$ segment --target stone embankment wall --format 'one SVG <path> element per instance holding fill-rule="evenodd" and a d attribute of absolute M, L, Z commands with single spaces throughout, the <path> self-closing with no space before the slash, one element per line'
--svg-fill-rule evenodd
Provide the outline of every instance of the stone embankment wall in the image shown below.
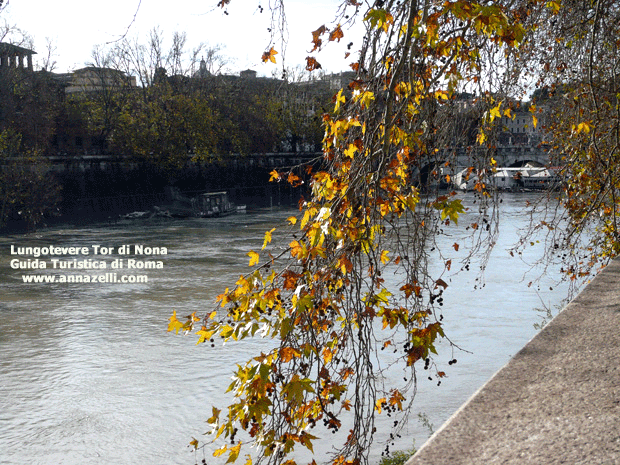
<path fill-rule="evenodd" d="M 421 448 L 405 465 L 514 464 L 620 464 L 620 260 L 615 260 L 601 273 L 557 316 L 461 407 Z"/>
<path fill-rule="evenodd" d="M 309 160 L 314 154 L 263 154 L 243 157 L 233 157 L 208 163 L 190 163 L 179 169 L 164 168 L 149 164 L 125 161 L 121 158 L 107 157 L 92 157 L 85 161 L 66 163 L 56 160 L 52 167 L 52 173 L 61 187 L 61 213 L 68 215 L 108 214 L 146 209 L 170 200 L 166 193 L 170 185 L 190 196 L 200 192 L 226 190 L 234 203 L 266 206 L 295 203 L 305 192 L 306 185 L 292 189 L 287 183 L 269 183 L 271 171 L 275 168 L 293 166 Z"/>

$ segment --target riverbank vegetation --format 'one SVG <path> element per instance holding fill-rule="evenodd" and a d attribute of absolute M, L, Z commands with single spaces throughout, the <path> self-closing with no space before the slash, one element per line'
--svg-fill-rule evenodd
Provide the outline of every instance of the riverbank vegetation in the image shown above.
<path fill-rule="evenodd" d="M 237 366 L 229 389 L 235 397 L 229 406 L 207 413 L 213 441 L 220 445 L 213 454 L 229 461 L 295 464 L 295 450 L 315 452 L 318 444 L 333 445 L 321 457 L 334 464 L 366 464 L 375 438 L 377 417 L 384 414 L 394 419 L 394 435 L 406 426 L 419 375 L 441 382 L 450 368 L 435 360 L 438 339 L 445 338 L 441 304 L 456 271 L 469 269 L 469 258 L 456 263 L 450 253 L 467 245 L 470 254 L 486 257 L 498 234 L 497 193 L 483 175 L 498 167 L 493 156 L 503 117 L 514 118 L 514 104 L 538 86 L 544 90 L 527 108 L 533 125 L 544 125 L 549 154 L 560 171 L 561 186 L 547 196 L 549 216 L 531 228 L 547 232 L 550 265 L 558 253 L 567 279 L 580 280 L 618 254 L 618 212 L 620 116 L 619 37 L 620 13 L 617 2 L 603 0 L 502 2 L 448 1 L 379 1 L 368 4 L 349 0 L 339 3 L 337 20 L 312 32 L 314 50 L 346 37 L 344 25 L 353 18 L 364 23 L 364 37 L 350 65 L 357 76 L 335 96 L 333 110 L 323 118 L 325 169 L 313 173 L 312 196 L 301 204 L 299 216 L 289 218 L 293 236 L 274 230 L 266 232 L 262 250 L 248 251 L 250 271 L 219 296 L 218 305 L 201 318 L 191 314 L 186 320 L 171 316 L 169 330 L 196 330 L 197 342 L 236 341 L 259 334 L 274 339 L 276 347 Z M 424 165 L 436 166 L 428 180 L 450 177 L 454 148 L 465 145 L 471 156 L 470 175 L 475 178 L 476 211 L 466 211 L 458 195 L 412 184 L 410 179 Z M 458 94 L 475 93 L 478 116 L 475 144 L 467 144 L 453 117 L 459 110 Z M 450 249 L 437 251 L 436 236 L 457 229 L 470 232 L 470 240 L 454 242 Z M 402 367 L 402 386 L 383 384 L 385 370 Z M 274 181 L 297 183 L 299 171 L 273 172 Z M 383 277 L 387 273 L 401 277 L 400 288 L 388 288 Z M 276 49 L 268 44 L 263 60 L 276 61 Z M 275 237 L 291 237 L 277 247 L 270 245 Z M 307 64 L 312 69 L 321 58 L 309 55 Z M 276 15 L 287 2 L 275 2 Z M 218 2 L 224 10 L 231 0 Z"/>
<path fill-rule="evenodd" d="M 0 171 L 0 231 L 9 220 L 23 224 L 30 225 L 38 224 L 46 216 L 54 216 L 57 212 L 55 208 L 60 198 L 59 184 L 49 176 L 49 161 L 35 150 L 24 151 L 19 149 L 21 136 L 9 130 L 0 131 L 0 163 L 3 167 Z"/>
<path fill-rule="evenodd" d="M 41 213 L 25 215 L 22 202 L 5 195 L 0 227 L 15 219 L 35 227 L 47 213 L 72 205 L 79 198 L 150 194 L 156 184 L 161 194 L 164 187 L 186 179 L 199 167 L 203 171 L 226 166 L 233 172 L 244 156 L 278 152 L 320 152 L 322 115 L 330 105 L 331 93 L 328 80 L 303 81 L 291 71 L 284 79 L 257 77 L 249 70 L 236 76 L 219 73 L 227 60 L 216 48 L 201 47 L 191 51 L 186 50 L 184 34 L 174 33 L 168 43 L 161 31 L 154 29 L 144 42 L 127 38 L 106 48 L 95 48 L 90 65 L 72 73 L 55 73 L 50 70 L 32 71 L 27 69 L 4 67 L 0 70 L 0 130 L 6 139 L 11 138 L 11 146 L 3 144 L 0 149 L 6 176 L 14 176 L 3 184 L 4 192 L 15 191 L 16 181 L 29 186 L 35 153 L 37 158 L 38 186 L 56 193 L 43 198 L 33 197 L 30 202 L 41 206 Z M 130 185 L 136 165 L 151 183 L 137 182 Z M 117 179 L 97 183 L 95 177 L 107 177 L 100 173 L 100 164 L 105 164 L 107 175 Z M 236 179 L 236 185 L 248 184 L 246 179 Z M 269 179 L 265 172 L 263 181 L 251 185 L 260 185 Z M 17 165 L 21 174 L 15 179 Z M 42 172 L 44 166 L 55 169 Z M 195 188 L 184 184 L 184 190 Z"/>

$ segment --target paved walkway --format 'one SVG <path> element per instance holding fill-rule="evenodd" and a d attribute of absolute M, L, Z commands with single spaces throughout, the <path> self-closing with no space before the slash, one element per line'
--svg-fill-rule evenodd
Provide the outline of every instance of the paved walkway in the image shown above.
<path fill-rule="evenodd" d="M 407 463 L 407 465 L 512 464 L 620 464 L 620 260 L 615 260 L 584 289 L 580 294 L 455 413 Z"/>

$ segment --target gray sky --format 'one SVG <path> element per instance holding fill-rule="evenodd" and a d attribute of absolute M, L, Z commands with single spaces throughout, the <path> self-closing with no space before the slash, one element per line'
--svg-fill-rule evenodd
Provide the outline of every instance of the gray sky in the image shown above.
<path fill-rule="evenodd" d="M 202 42 L 210 46 L 221 45 L 225 56 L 230 58 L 230 71 L 235 72 L 249 68 L 254 69 L 261 75 L 269 75 L 281 65 L 282 61 L 282 44 L 278 41 L 272 45 L 281 53 L 276 56 L 278 67 L 270 63 L 264 65 L 260 58 L 270 41 L 269 27 L 271 16 L 268 9 L 269 0 L 232 0 L 227 8 L 228 16 L 216 5 L 218 0 L 132 0 L 109 0 L 102 2 L 79 0 L 9 0 L 6 8 L 1 14 L 0 21 L 19 28 L 33 37 L 35 50 L 40 55 L 45 55 L 48 37 L 55 47 L 56 72 L 63 72 L 82 67 L 91 61 L 92 47 L 116 40 L 126 33 L 131 38 L 138 36 L 144 44 L 150 30 L 157 25 L 168 40 L 175 31 L 186 31 L 189 49 Z M 324 24 L 328 27 L 332 26 L 339 0 L 286 0 L 289 39 L 286 52 L 286 67 L 305 64 L 305 59 L 311 49 L 311 32 Z M 354 54 L 344 61 L 347 43 L 354 41 L 353 53 L 361 43 L 345 31 L 345 36 L 340 43 L 332 43 L 316 57 L 327 72 L 347 71 L 354 58 Z M 259 3 L 265 8 L 262 14 L 258 9 Z"/>

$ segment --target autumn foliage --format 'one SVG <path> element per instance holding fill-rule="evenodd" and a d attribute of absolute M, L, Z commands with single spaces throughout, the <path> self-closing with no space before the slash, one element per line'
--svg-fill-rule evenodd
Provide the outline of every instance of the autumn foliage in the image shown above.
<path fill-rule="evenodd" d="M 446 374 L 433 362 L 438 340 L 445 336 L 438 307 L 448 285 L 441 275 L 453 265 L 447 258 L 438 271 L 431 273 L 428 264 L 429 250 L 444 226 L 470 229 L 477 244 L 486 244 L 484 236 L 493 234 L 493 228 L 459 222 L 465 208 L 457 194 L 433 189 L 454 166 L 453 151 L 462 146 L 471 154 L 471 174 L 480 174 L 495 169 L 493 154 L 499 119 L 512 116 L 514 96 L 523 91 L 520 73 L 542 43 L 557 46 L 540 35 L 546 21 L 561 21 L 563 4 L 555 2 L 486 2 L 458 1 L 383 1 L 363 12 L 358 2 L 344 2 L 343 7 L 362 18 L 367 32 L 357 60 L 351 65 L 358 77 L 334 95 L 332 113 L 324 115 L 324 169 L 312 173 L 312 196 L 301 203 L 299 215 L 289 218 L 290 237 L 285 248 L 270 247 L 276 230 L 266 232 L 262 250 L 248 252 L 251 271 L 218 297 L 218 307 L 201 320 L 192 315 L 185 322 L 172 315 L 169 330 L 196 330 L 199 343 L 214 340 L 234 341 L 258 335 L 274 339 L 274 348 L 238 366 L 229 389 L 235 395 L 232 404 L 222 409 L 214 407 L 208 421 L 212 440 L 224 442 L 214 453 L 232 463 L 241 457 L 248 462 L 296 463 L 295 450 L 302 448 L 314 453 L 317 443 L 325 444 L 327 433 L 343 432 L 329 459 L 334 464 L 366 464 L 379 415 L 394 414 L 396 430 L 404 424 L 415 393 L 415 381 L 421 369 L 437 381 Z M 608 98 L 602 105 L 591 87 L 571 89 L 576 114 L 569 138 L 555 148 L 560 157 L 572 157 L 569 169 L 565 198 L 574 225 L 580 226 L 581 216 L 609 208 L 610 220 L 604 223 L 612 235 L 617 234 L 615 194 L 619 177 L 602 184 L 604 169 L 581 152 L 591 141 L 596 147 L 584 149 L 598 158 L 608 149 L 617 158 L 618 124 L 617 76 L 610 74 L 599 86 Z M 458 126 L 459 96 L 466 92 L 475 92 L 478 122 L 473 143 Z M 482 215 L 490 210 L 496 194 L 482 176 L 474 187 Z M 322 40 L 339 41 L 345 33 L 339 24 L 331 30 L 323 26 L 311 33 L 315 51 L 323 45 Z M 395 363 L 402 367 L 405 381 L 400 386 L 384 384 L 384 371 Z M 299 172 L 271 173 L 275 182 L 299 182 Z M 397 287 L 386 284 L 386 273 L 397 275 L 400 283 Z M 268 61 L 275 56 L 273 47 L 262 59 Z M 538 125 L 536 105 L 529 107 Z M 607 186 L 603 199 L 594 193 Z M 318 67 L 315 59 L 307 61 L 309 68 Z M 618 254 L 616 240 L 609 253 Z M 562 133 L 566 127 L 549 126 Z"/>

